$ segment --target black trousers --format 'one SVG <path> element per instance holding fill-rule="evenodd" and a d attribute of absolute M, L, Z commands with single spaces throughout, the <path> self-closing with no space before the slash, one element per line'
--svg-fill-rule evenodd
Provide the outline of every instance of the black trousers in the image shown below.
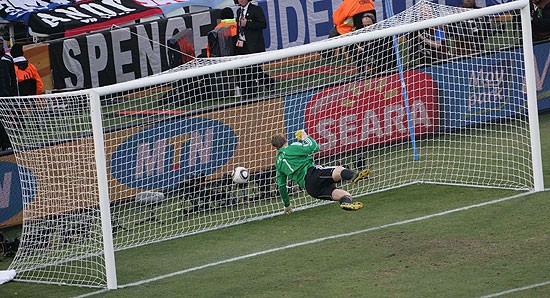
<path fill-rule="evenodd" d="M 274 80 L 264 73 L 260 66 L 256 65 L 253 65 L 242 68 L 236 70 L 235 73 L 236 78 L 235 79 L 236 84 L 241 90 L 241 94 L 246 97 L 252 97 L 258 94 L 261 88 L 274 84 Z M 245 41 L 243 47 L 236 47 L 236 54 L 239 55 L 251 54 Z"/>

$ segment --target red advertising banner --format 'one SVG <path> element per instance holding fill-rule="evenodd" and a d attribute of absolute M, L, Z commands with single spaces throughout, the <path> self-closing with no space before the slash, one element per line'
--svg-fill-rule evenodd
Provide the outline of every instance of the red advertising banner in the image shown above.
<path fill-rule="evenodd" d="M 322 155 L 329 155 L 354 149 L 378 144 L 405 140 L 410 138 L 408 110 L 410 111 L 410 118 L 416 136 L 421 136 L 436 130 L 439 123 L 439 115 L 438 92 L 436 84 L 428 74 L 416 71 L 408 71 L 403 74 L 408 100 L 408 109 L 405 99 L 399 74 L 390 75 L 328 88 L 314 95 L 307 105 L 305 113 L 305 127 L 309 134 L 317 140 L 321 147 Z"/>

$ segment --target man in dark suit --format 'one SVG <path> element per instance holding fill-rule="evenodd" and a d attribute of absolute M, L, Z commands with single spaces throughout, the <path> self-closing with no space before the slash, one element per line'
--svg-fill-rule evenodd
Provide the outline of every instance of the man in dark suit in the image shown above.
<path fill-rule="evenodd" d="M 237 11 L 236 17 L 237 23 L 237 38 L 235 46 L 235 51 L 237 55 L 242 55 L 254 53 L 265 52 L 265 43 L 263 35 L 263 30 L 267 28 L 267 22 L 263 10 L 258 6 L 250 3 L 252 0 L 233 0 L 240 6 Z M 241 80 L 239 84 L 242 90 L 242 94 L 247 97 L 251 97 L 258 92 L 260 86 L 269 89 L 274 88 L 274 80 L 265 74 L 258 65 L 254 65 L 241 70 Z"/>
<path fill-rule="evenodd" d="M 4 44 L 4 39 L 0 35 L 0 97 L 4 97 L 17 96 L 18 94 L 17 79 L 15 73 L 13 58 L 9 55 L 5 53 Z M 0 122 L 0 151 L 7 149 L 12 147 L 8 136 L 4 128 Z"/>
<path fill-rule="evenodd" d="M 238 26 L 236 50 L 238 55 L 256 53 L 265 51 L 265 44 L 263 36 L 263 30 L 267 28 L 267 22 L 263 10 L 258 6 L 250 3 L 250 0 L 237 0 L 240 7 L 237 11 L 236 17 Z"/>

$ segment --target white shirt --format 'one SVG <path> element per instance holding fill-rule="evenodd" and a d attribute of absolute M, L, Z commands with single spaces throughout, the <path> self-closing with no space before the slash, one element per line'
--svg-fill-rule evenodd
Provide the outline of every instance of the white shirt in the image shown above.
<path fill-rule="evenodd" d="M 245 18 L 246 16 L 247 10 L 250 4 L 250 2 L 244 7 L 242 7 L 242 11 L 241 18 Z"/>
<path fill-rule="evenodd" d="M 246 17 L 247 10 L 250 4 L 250 2 L 244 7 L 242 7 L 240 17 L 240 19 L 245 19 Z M 243 31 L 241 30 L 239 34 L 239 39 L 243 41 L 246 41 L 246 39 Z M 240 28 L 240 20 L 238 20 L 238 25 Z"/>

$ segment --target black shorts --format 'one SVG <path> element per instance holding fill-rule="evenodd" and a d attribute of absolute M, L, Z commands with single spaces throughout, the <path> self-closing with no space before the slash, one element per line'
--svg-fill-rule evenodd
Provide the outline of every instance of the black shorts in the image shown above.
<path fill-rule="evenodd" d="M 328 200 L 332 200 L 332 194 L 333 190 L 337 188 L 335 183 L 332 177 L 332 173 L 335 167 L 326 167 L 316 166 L 308 169 L 305 179 L 305 185 L 307 193 L 311 196 L 318 199 Z"/>

